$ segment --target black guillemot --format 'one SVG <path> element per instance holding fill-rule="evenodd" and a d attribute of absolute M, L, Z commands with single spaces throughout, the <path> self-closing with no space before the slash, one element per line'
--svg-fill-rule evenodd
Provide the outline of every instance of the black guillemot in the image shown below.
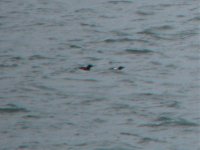
<path fill-rule="evenodd" d="M 86 71 L 90 71 L 90 70 L 93 66 L 94 65 L 89 65 L 91 64 L 87 65 L 86 67 L 81 67 L 78 69 Z"/>

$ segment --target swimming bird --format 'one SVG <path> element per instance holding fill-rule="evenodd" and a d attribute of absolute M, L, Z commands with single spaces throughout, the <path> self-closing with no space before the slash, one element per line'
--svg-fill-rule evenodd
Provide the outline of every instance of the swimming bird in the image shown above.
<path fill-rule="evenodd" d="M 84 67 L 81 67 L 78 69 L 86 71 L 90 71 L 90 69 L 94 66 L 90 64 Z"/>
<path fill-rule="evenodd" d="M 121 70 L 125 68 L 126 67 L 120 66 L 118 67 L 114 67 L 110 69 L 114 70 Z"/>

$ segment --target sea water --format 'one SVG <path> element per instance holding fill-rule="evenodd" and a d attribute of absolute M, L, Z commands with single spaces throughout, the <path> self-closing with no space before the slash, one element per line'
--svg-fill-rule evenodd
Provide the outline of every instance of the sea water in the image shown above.
<path fill-rule="evenodd" d="M 199 33 L 200 17 L 200 4 L 198 0 L 76 0 L 19 0 L 15 1 L 7 0 L 0 0 L 0 150 L 200 150 L 200 127 L 200 112 L 199 107 L 200 93 L 200 37 Z M 95 66 L 89 71 L 83 71 L 78 68 L 90 64 Z M 110 68 L 124 66 L 124 70 L 111 70 Z"/>

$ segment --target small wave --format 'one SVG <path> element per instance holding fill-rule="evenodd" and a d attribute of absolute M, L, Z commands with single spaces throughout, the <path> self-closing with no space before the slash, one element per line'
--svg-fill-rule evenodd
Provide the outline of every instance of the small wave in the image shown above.
<path fill-rule="evenodd" d="M 121 132 L 120 135 L 130 136 L 139 137 L 139 135 L 134 133 L 125 132 Z"/>
<path fill-rule="evenodd" d="M 137 111 L 135 107 L 134 106 L 130 106 L 127 104 L 114 104 L 111 109 L 114 111 L 112 112 L 115 112 L 117 114 L 121 114 L 125 115 L 132 114 L 137 114 Z"/>
<path fill-rule="evenodd" d="M 172 30 L 174 28 L 172 26 L 168 25 L 165 25 L 161 26 L 151 28 L 154 30 Z"/>
<path fill-rule="evenodd" d="M 169 34 L 165 33 L 173 29 L 173 27 L 169 25 L 162 25 L 164 26 L 152 27 L 148 28 L 143 30 L 144 31 L 138 32 L 137 33 L 137 34 L 141 34 L 149 36 L 157 39 L 170 40 L 171 34 Z"/>
<path fill-rule="evenodd" d="M 85 82 L 98 82 L 98 80 L 94 79 L 85 79 L 71 78 L 64 78 L 64 80 L 75 81 L 82 82 L 80 81 Z"/>
<path fill-rule="evenodd" d="M 15 113 L 24 112 L 28 112 L 28 110 L 24 108 L 16 106 L 17 105 L 11 104 L 9 104 L 5 107 L 1 107 L 0 110 L 0 114 L 3 113 Z"/>
<path fill-rule="evenodd" d="M 23 58 L 18 56 L 13 56 L 15 57 L 2 55 L 5 57 L 2 57 L 2 62 L 0 62 L 0 68 L 11 68 L 18 67 L 18 65 L 22 62 Z"/>
<path fill-rule="evenodd" d="M 118 142 L 117 144 L 112 143 L 112 147 L 111 144 L 107 144 L 103 145 L 103 143 L 101 147 L 100 145 L 99 148 L 94 149 L 97 150 L 132 150 L 141 149 L 141 147 L 131 145 L 131 144 L 122 143 Z"/>
<path fill-rule="evenodd" d="M 82 58 L 87 59 L 91 61 L 97 61 L 101 60 L 101 58 L 93 57 L 84 57 Z"/>
<path fill-rule="evenodd" d="M 109 43 L 122 42 L 131 42 L 135 40 L 136 39 L 126 38 L 122 38 L 118 39 L 107 39 L 102 42 Z"/>
<path fill-rule="evenodd" d="M 131 36 L 133 36 L 131 34 L 125 31 L 126 30 L 130 30 L 128 28 L 126 29 L 124 29 L 124 31 L 115 30 L 111 31 L 111 33 L 118 36 L 118 37 Z M 132 29 L 132 28 L 131 27 L 131 29 Z"/>
<path fill-rule="evenodd" d="M 176 119 L 165 116 L 160 116 L 162 117 L 158 117 L 154 122 L 156 123 L 151 123 L 143 125 L 142 126 L 154 127 L 165 126 L 182 126 L 195 127 L 200 125 L 194 122 L 192 122 L 182 118 L 178 118 Z"/>
<path fill-rule="evenodd" d="M 155 142 L 164 143 L 164 141 L 161 141 L 161 140 L 148 137 L 144 137 L 142 138 L 141 138 L 139 142 L 140 144 L 143 143 Z"/>
<path fill-rule="evenodd" d="M 55 91 L 55 89 L 54 88 L 43 85 L 33 85 L 33 87 L 37 89 L 51 91 Z"/>
<path fill-rule="evenodd" d="M 198 31 L 197 27 L 196 29 L 189 30 L 185 30 L 172 35 L 174 39 L 184 39 L 189 38 L 193 36 L 195 36 L 199 34 Z"/>
<path fill-rule="evenodd" d="M 83 8 L 75 10 L 76 13 L 95 13 L 95 10 L 90 8 Z"/>
<path fill-rule="evenodd" d="M 93 27 L 97 27 L 98 26 L 94 24 L 84 23 L 80 23 L 81 26 Z"/>
<path fill-rule="evenodd" d="M 177 126 L 177 125 L 180 126 L 198 126 L 198 124 L 187 120 L 182 118 L 173 119 L 173 118 L 161 116 L 161 118 L 160 116 L 157 120 L 162 122 L 162 124 L 174 125 Z"/>
<path fill-rule="evenodd" d="M 131 1 L 108 1 L 108 3 L 113 4 L 128 3 L 128 4 L 131 3 L 133 2 Z"/>
<path fill-rule="evenodd" d="M 35 115 L 26 115 L 22 118 L 27 119 L 40 119 L 42 117 Z"/>
<path fill-rule="evenodd" d="M 138 32 L 136 33 L 139 34 L 140 34 L 152 37 L 153 38 L 160 40 L 175 40 L 188 38 L 193 36 L 198 35 L 198 28 L 196 28 L 189 30 L 185 30 L 173 33 L 172 30 L 174 29 L 173 27 L 168 25 L 163 25 L 165 26 L 152 27 L 142 30 L 144 31 Z"/>
<path fill-rule="evenodd" d="M 161 4 L 158 6 L 165 8 L 173 6 L 172 4 Z"/>
<path fill-rule="evenodd" d="M 0 19 L 6 19 L 8 17 L 4 15 L 2 15 L 1 14 Z"/>
<path fill-rule="evenodd" d="M 144 54 L 148 54 L 153 53 L 153 51 L 148 49 L 126 49 L 126 51 L 125 49 L 123 53 L 126 54 L 141 54 L 139 55 Z M 121 52 L 120 54 L 122 54 Z"/>
<path fill-rule="evenodd" d="M 154 15 L 155 13 L 151 11 L 144 11 L 140 10 L 136 12 L 137 14 L 141 16 L 145 16 Z"/>
<path fill-rule="evenodd" d="M 33 55 L 29 57 L 29 60 L 37 60 L 46 59 L 50 59 L 50 58 L 40 55 Z"/>
<path fill-rule="evenodd" d="M 170 102 L 166 103 L 166 106 L 169 107 L 176 108 L 180 108 L 180 106 L 179 102 L 175 101 Z"/>
<path fill-rule="evenodd" d="M 106 123 L 107 121 L 107 120 L 99 118 L 95 118 L 93 121 L 94 123 L 103 124 L 101 123 Z"/>
<path fill-rule="evenodd" d="M 95 103 L 95 104 L 97 103 L 101 103 L 101 102 L 106 100 L 103 98 L 95 98 L 91 99 L 85 100 L 80 103 L 83 105 L 91 105 Z"/>
<path fill-rule="evenodd" d="M 161 140 L 149 137 L 141 137 L 141 135 L 133 133 L 123 132 L 121 132 L 120 135 L 127 136 L 139 137 L 140 138 L 139 142 L 140 144 L 143 143 L 156 142 L 162 142 L 162 143 L 165 141 L 161 141 Z"/>
<path fill-rule="evenodd" d="M 14 68 L 18 66 L 18 64 L 0 64 L 0 68 Z"/>
<path fill-rule="evenodd" d="M 195 16 L 197 17 L 192 17 L 194 18 L 187 20 L 190 21 L 195 22 L 199 22 L 200 20 L 200 16 Z"/>
<path fill-rule="evenodd" d="M 71 48 L 78 49 L 83 48 L 81 46 L 73 44 L 70 44 L 69 47 Z"/>
<path fill-rule="evenodd" d="M 14 56 L 16 57 L 11 57 L 10 60 L 15 61 L 23 60 L 23 58 L 19 56 Z"/>

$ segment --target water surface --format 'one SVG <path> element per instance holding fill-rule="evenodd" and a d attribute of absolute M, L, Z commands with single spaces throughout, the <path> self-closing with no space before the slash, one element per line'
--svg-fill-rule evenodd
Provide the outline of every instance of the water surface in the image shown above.
<path fill-rule="evenodd" d="M 7 150 L 142 150 L 200 150 L 199 124 L 200 125 L 199 109 L 200 71 L 199 73 L 200 44 L 199 29 L 200 17 L 198 0 L 142 0 L 86 0 L 82 1 L 76 0 L 59 0 L 55 1 L 51 0 L 30 1 L 22 0 L 15 1 L 3 0 L 0 3 L 0 109 L 0 150 Z M 89 64 L 95 65 L 91 71 L 82 71 L 77 68 Z M 118 71 L 110 70 L 111 67 L 125 66 L 124 70 Z"/>

